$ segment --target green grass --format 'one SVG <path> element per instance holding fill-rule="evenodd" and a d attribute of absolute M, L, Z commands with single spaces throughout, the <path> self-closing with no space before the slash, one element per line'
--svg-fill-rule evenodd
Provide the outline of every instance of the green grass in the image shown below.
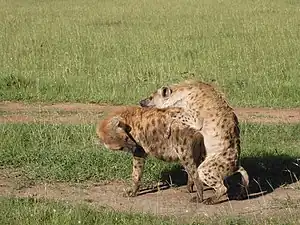
<path fill-rule="evenodd" d="M 98 224 L 96 225 L 105 224 L 110 225 L 118 224 L 116 225 L 127 224 L 142 224 L 149 225 L 153 224 L 157 225 L 161 224 L 177 224 L 173 220 L 169 219 L 157 218 L 153 216 L 138 214 L 128 214 L 109 211 L 105 209 L 97 211 L 85 205 L 78 205 L 74 206 L 57 202 L 41 201 L 42 200 L 37 201 L 34 199 L 22 199 L 6 198 L 0 197 L 0 205 L 1 203 L 0 212 L 0 225 L 39 225 L 43 224 L 45 225 L 49 224 L 54 225 L 87 225 Z"/>
<path fill-rule="evenodd" d="M 0 224 L 3 225 L 53 225 L 91 225 L 95 224 L 99 225 L 106 224 L 104 225 L 117 224 L 115 225 L 128 224 L 160 225 L 177 224 L 206 225 L 254 225 L 258 224 L 273 225 L 287 225 L 298 224 L 299 222 L 297 211 L 293 211 L 286 215 L 278 215 L 263 219 L 258 217 L 252 218 L 244 216 L 233 217 L 231 216 L 217 216 L 210 218 L 197 218 L 192 222 L 180 223 L 176 217 L 157 217 L 146 214 L 133 214 L 117 212 L 103 208 L 97 209 L 91 207 L 84 204 L 78 205 L 66 204 L 68 203 L 53 201 L 48 201 L 41 199 L 38 200 L 33 198 L 12 198 L 0 197 Z"/>
<path fill-rule="evenodd" d="M 14 124 L 2 124 L 0 127 L 1 132 L 0 141 L 0 168 L 16 168 L 21 171 L 30 179 L 40 180 L 78 181 L 91 180 L 98 181 L 103 180 L 122 179 L 127 180 L 131 177 L 132 163 L 130 154 L 123 152 L 114 152 L 95 145 L 94 143 L 95 133 L 95 127 L 87 125 L 68 125 Z M 295 164 L 300 155 L 299 140 L 300 124 L 287 126 L 283 125 L 261 125 L 241 124 L 242 136 L 242 150 L 243 164 L 249 172 L 251 176 L 263 176 L 263 179 L 268 179 L 274 185 L 279 185 L 285 182 L 291 182 L 293 174 L 284 171 L 288 169 L 292 172 L 298 175 L 299 168 Z M 153 158 L 149 158 L 146 163 L 145 173 L 143 177 L 144 182 L 153 182 L 159 181 L 162 177 L 162 171 L 167 172 L 173 172 L 179 169 L 178 163 L 166 163 Z"/>
<path fill-rule="evenodd" d="M 208 81 L 215 79 L 220 88 L 225 91 L 231 103 L 237 106 L 283 106 L 288 107 L 299 106 L 300 84 L 299 67 L 300 47 L 300 2 L 295 0 L 245 0 L 225 0 L 221 1 L 213 0 L 163 0 L 140 1 L 136 0 L 121 1 L 111 0 L 58 0 L 54 1 L 20 0 L 10 1 L 0 0 L 0 100 L 51 101 L 68 101 L 126 103 L 135 103 L 161 85 L 178 81 L 190 77 L 184 72 L 191 72 L 196 77 Z"/>
<path fill-rule="evenodd" d="M 89 179 L 96 180 L 128 179 L 131 175 L 131 156 L 123 152 L 113 152 L 98 146 L 95 143 L 95 127 L 86 125 L 68 125 L 64 126 L 58 125 L 29 125 L 24 124 L 20 125 L 1 125 L 0 164 L 3 168 L 21 168 L 29 178 L 36 179 L 44 179 L 66 181 L 81 181 Z M 149 180 L 158 179 L 161 174 L 158 172 L 170 166 L 168 164 L 149 159 L 147 163 L 147 171 L 145 174 L 145 181 Z"/>

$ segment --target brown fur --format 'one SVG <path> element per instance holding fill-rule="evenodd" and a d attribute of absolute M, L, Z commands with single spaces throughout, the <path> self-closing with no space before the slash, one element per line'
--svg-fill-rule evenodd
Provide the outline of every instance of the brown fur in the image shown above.
<path fill-rule="evenodd" d="M 204 138 L 204 144 L 207 152 L 207 156 L 205 160 L 198 168 L 198 172 L 201 180 L 209 186 L 215 189 L 216 195 L 206 200 L 205 203 L 209 204 L 213 204 L 218 201 L 220 197 L 227 193 L 227 189 L 224 184 L 224 179 L 236 172 L 240 172 L 242 176 L 244 189 L 241 193 L 241 197 L 244 197 L 245 191 L 248 186 L 249 181 L 248 174 L 240 164 L 240 133 L 238 120 L 233 110 L 229 105 L 225 98 L 223 93 L 219 92 L 214 86 L 200 81 L 192 80 L 181 82 L 181 83 L 163 87 L 154 92 L 150 97 L 140 101 L 141 107 L 150 107 L 162 108 L 179 107 L 185 111 L 177 114 L 173 117 L 174 121 L 170 124 L 175 124 L 176 122 L 183 123 L 201 132 Z M 170 127 L 167 127 L 167 133 L 170 133 Z"/>
<path fill-rule="evenodd" d="M 170 136 L 167 140 L 163 138 L 171 120 L 177 114 L 183 111 L 181 108 L 164 109 L 133 107 L 125 107 L 120 110 L 109 115 L 103 120 L 99 122 L 97 129 L 97 134 L 101 142 L 108 148 L 114 150 L 126 150 L 133 153 L 133 170 L 132 175 L 133 183 L 132 188 L 127 192 L 128 196 L 136 196 L 140 186 L 145 160 L 148 155 L 158 158 L 165 161 L 180 161 L 188 173 L 188 191 L 192 191 L 193 183 L 196 187 L 198 199 L 203 200 L 203 188 L 196 169 L 205 158 L 205 149 L 203 143 L 203 138 L 202 134 L 194 129 L 182 124 L 178 124 L 172 127 Z"/>

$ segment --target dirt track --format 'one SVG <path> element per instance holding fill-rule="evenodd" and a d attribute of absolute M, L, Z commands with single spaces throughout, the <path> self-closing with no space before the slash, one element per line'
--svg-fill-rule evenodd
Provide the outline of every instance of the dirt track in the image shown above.
<path fill-rule="evenodd" d="M 17 102 L 0 102 L 0 123 L 29 123 L 34 122 L 57 123 L 91 123 L 96 121 L 104 113 L 108 111 L 113 110 L 121 106 L 117 106 L 98 104 L 66 103 L 52 104 L 25 104 Z M 240 121 L 263 123 L 300 123 L 300 108 L 288 109 L 251 108 L 234 108 Z"/>
<path fill-rule="evenodd" d="M 177 216 L 179 218 L 191 219 L 196 216 L 206 217 L 213 214 L 224 214 L 237 215 L 235 214 L 268 216 L 274 214 L 286 214 L 295 209 L 300 214 L 300 186 L 299 182 L 290 182 L 289 188 L 277 187 L 272 190 L 268 189 L 269 194 L 263 195 L 259 192 L 267 190 L 264 187 L 257 189 L 259 185 L 251 191 L 248 200 L 236 201 L 237 200 L 227 201 L 217 205 L 211 206 L 189 203 L 190 194 L 186 192 L 186 187 L 172 188 L 142 195 L 134 198 L 126 198 L 122 197 L 123 189 L 127 186 L 123 183 L 118 181 L 100 184 L 87 183 L 83 184 L 56 183 L 48 184 L 38 184 L 28 185 L 27 181 L 20 179 L 16 174 L 2 170 L 0 173 L 0 195 L 5 196 L 11 195 L 20 197 L 31 196 L 65 200 L 75 202 L 79 202 L 83 201 L 96 207 L 105 206 L 118 210 L 125 211 L 132 211 L 147 212 L 159 215 Z M 47 123 L 69 123 L 73 124 L 84 123 L 93 123 L 106 112 L 114 109 L 119 106 L 74 103 L 56 104 L 39 104 L 29 105 L 21 103 L 0 102 L 0 123 L 30 123 L 34 122 Z M 263 123 L 300 123 L 300 108 L 292 109 L 240 108 L 235 108 L 236 112 L 240 121 Z M 204 195 L 208 196 L 212 194 L 211 190 L 206 190 Z M 287 202 L 298 205 L 297 207 L 286 205 Z M 252 181 L 252 186 L 256 183 Z"/>
<path fill-rule="evenodd" d="M 288 188 L 278 188 L 268 195 L 261 195 L 264 193 L 258 193 L 250 195 L 248 199 L 240 201 L 235 200 L 225 201 L 219 204 L 207 206 L 202 204 L 190 203 L 191 194 L 187 192 L 185 186 L 147 193 L 133 198 L 126 198 L 122 196 L 124 190 L 127 186 L 124 182 L 118 181 L 103 183 L 95 183 L 87 182 L 78 184 L 70 183 L 53 183 L 29 184 L 25 181 L 19 180 L 17 175 L 10 172 L 1 171 L 0 176 L 0 196 L 8 196 L 50 199 L 61 200 L 73 203 L 78 203 L 83 202 L 91 205 L 97 208 L 105 207 L 120 211 L 145 213 L 145 212 L 156 215 L 161 215 L 174 216 L 184 221 L 193 221 L 194 218 L 201 217 L 208 217 L 214 215 L 229 215 L 233 216 L 237 215 L 263 217 L 268 217 L 271 215 L 285 215 L 289 214 L 294 210 L 300 213 L 299 204 L 300 206 L 300 190 L 297 189 L 300 185 L 296 183 Z M 214 193 L 210 190 L 204 190 L 204 198 L 209 196 Z"/>

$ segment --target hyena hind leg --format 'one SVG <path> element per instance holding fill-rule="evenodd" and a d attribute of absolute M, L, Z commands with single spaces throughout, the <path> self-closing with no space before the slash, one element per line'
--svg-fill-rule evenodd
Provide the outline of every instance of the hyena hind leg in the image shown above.
<path fill-rule="evenodd" d="M 208 157 L 201 163 L 197 170 L 201 181 L 207 185 L 209 187 L 214 189 L 216 193 L 212 196 L 204 200 L 204 204 L 210 205 L 214 204 L 218 202 L 222 196 L 226 195 L 227 197 L 227 188 L 224 183 L 224 174 L 227 170 L 224 164 L 218 164 L 216 160 L 217 160 L 218 157 Z"/>

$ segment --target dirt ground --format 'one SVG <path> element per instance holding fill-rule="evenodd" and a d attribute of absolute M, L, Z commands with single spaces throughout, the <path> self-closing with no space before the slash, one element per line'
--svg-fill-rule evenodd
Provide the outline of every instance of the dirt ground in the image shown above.
<path fill-rule="evenodd" d="M 29 123 L 33 122 L 54 123 L 93 123 L 104 113 L 115 109 L 121 106 L 116 106 L 100 104 L 65 103 L 53 104 L 46 104 L 42 103 L 38 104 L 26 104 L 19 102 L 0 102 L 0 123 Z M 300 108 L 288 109 L 253 108 L 234 108 L 240 122 L 272 123 L 296 123 L 300 122 Z"/>
<path fill-rule="evenodd" d="M 6 196 L 29 197 L 65 200 L 69 202 L 84 202 L 96 207 L 101 207 L 103 206 L 122 211 L 146 212 L 158 215 L 165 215 L 192 220 L 197 216 L 208 217 L 214 214 L 228 215 L 263 216 L 282 213 L 283 214 L 291 213 L 291 210 L 297 210 L 300 214 L 300 183 L 295 180 L 287 182 L 283 178 L 282 183 L 288 183 L 284 186 L 277 186 L 269 188 L 265 185 L 259 185 L 259 182 L 254 179 L 250 182 L 251 189 L 247 200 L 235 200 L 225 201 L 219 204 L 211 206 L 200 204 L 190 203 L 189 200 L 195 193 L 190 194 L 186 190 L 185 185 L 177 187 L 165 188 L 163 186 L 157 191 L 150 190 L 150 193 L 140 195 L 133 198 L 126 198 L 122 196 L 127 184 L 121 181 L 97 183 L 88 182 L 79 184 L 71 183 L 37 183 L 26 180 L 16 172 L 5 170 L 0 170 L 0 196 Z M 113 110 L 118 106 L 91 104 L 71 103 L 49 104 L 26 104 L 19 102 L 0 102 L 0 123 L 33 123 L 37 122 L 41 123 L 64 124 L 94 123 L 106 112 Z M 235 110 L 240 121 L 263 123 L 296 123 L 300 122 L 300 108 L 290 109 L 246 108 L 236 108 Z M 206 197 L 212 194 L 212 190 L 205 190 L 204 195 Z M 258 169 L 255 173 L 261 173 Z"/>

